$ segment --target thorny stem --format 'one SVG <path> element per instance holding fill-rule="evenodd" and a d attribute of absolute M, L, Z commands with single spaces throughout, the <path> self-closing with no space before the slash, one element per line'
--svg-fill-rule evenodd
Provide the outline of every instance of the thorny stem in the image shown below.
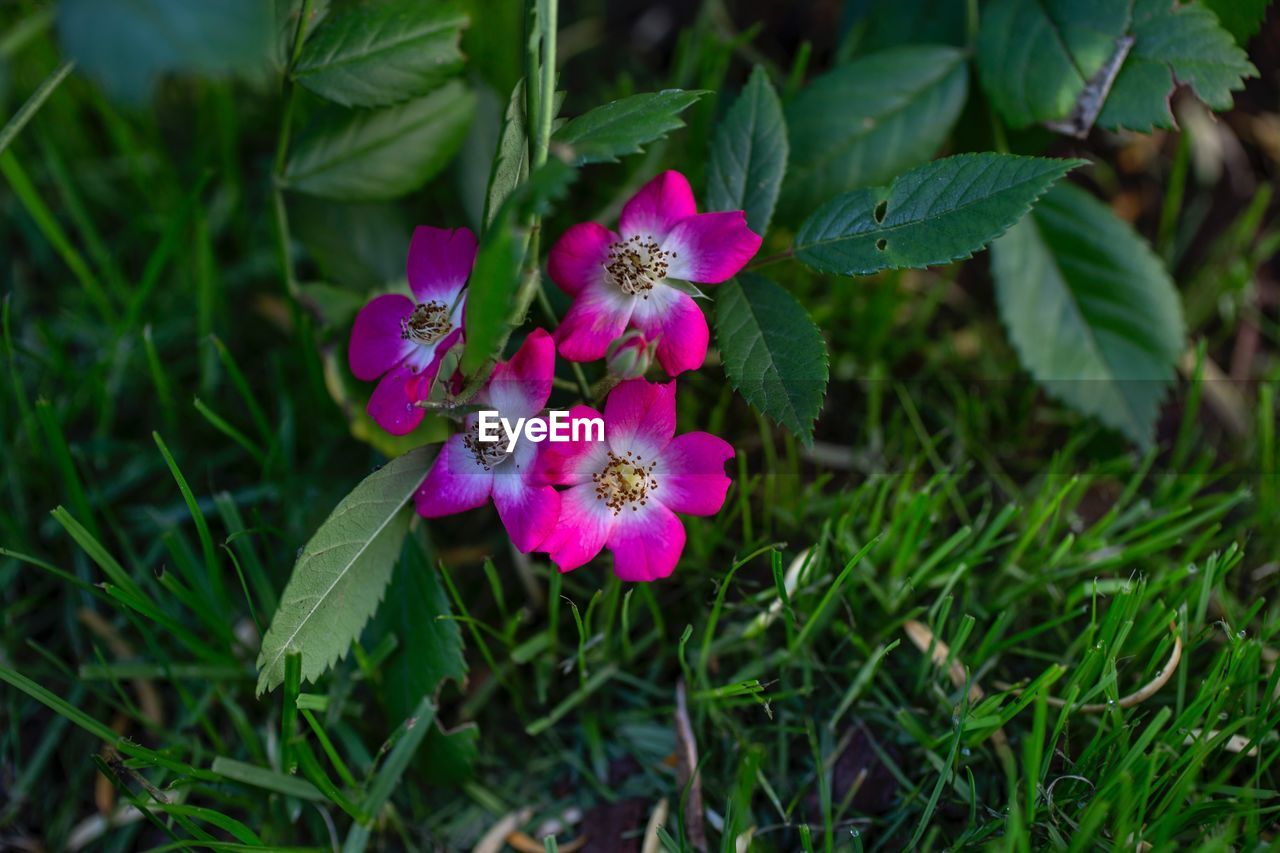
<path fill-rule="evenodd" d="M 546 163 L 549 148 L 553 111 L 556 62 L 556 30 L 558 0 L 527 0 L 526 19 L 529 30 L 526 46 L 526 122 L 531 172 Z M 527 234 L 520 282 L 504 334 L 497 349 L 501 350 L 514 327 L 523 321 L 542 286 L 539 253 L 541 223 L 539 215 L 531 214 L 526 222 Z M 478 393 L 491 371 L 491 359 L 486 368 L 478 371 L 455 399 L 455 403 L 467 403 Z"/>

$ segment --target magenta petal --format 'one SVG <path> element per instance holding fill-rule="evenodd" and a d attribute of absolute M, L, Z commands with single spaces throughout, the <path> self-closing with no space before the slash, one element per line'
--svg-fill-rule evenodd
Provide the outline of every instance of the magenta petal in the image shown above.
<path fill-rule="evenodd" d="M 592 361 L 603 357 L 609 345 L 624 332 L 632 313 L 635 297 L 624 294 L 615 288 L 601 286 L 593 288 L 585 288 L 577 297 L 555 332 L 559 353 L 567 360 L 581 362 Z"/>
<path fill-rule="evenodd" d="M 592 475 L 601 471 L 607 462 L 608 443 L 587 439 L 586 430 L 581 430 L 579 441 L 559 442 L 545 442 L 541 444 L 533 467 L 534 471 L 533 477 L 538 483 L 575 486 L 584 483 L 590 483 Z M 579 419 L 601 418 L 600 413 L 586 405 L 576 405 L 569 410 L 570 422 Z M 516 455 L 520 454 L 519 446 Z"/>
<path fill-rule="evenodd" d="M 577 568 L 594 558 L 603 548 L 615 526 L 616 516 L 596 497 L 594 484 L 586 483 L 561 492 L 559 520 L 554 530 L 540 546 L 539 550 L 547 552 L 551 560 L 556 563 L 561 572 L 567 572 Z"/>
<path fill-rule="evenodd" d="M 620 240 L 618 235 L 593 221 L 575 225 L 568 229 L 552 248 L 548 257 L 548 275 L 563 290 L 571 295 L 577 295 L 583 288 L 599 283 L 603 275 L 610 245 Z"/>
<path fill-rule="evenodd" d="M 605 438 L 610 448 L 619 455 L 633 450 L 648 462 L 658 456 L 671 440 L 676 427 L 675 401 L 676 383 L 655 384 L 638 379 L 621 383 L 610 393 L 605 406 Z"/>
<path fill-rule="evenodd" d="M 660 242 L 679 221 L 696 214 L 696 204 L 692 190 L 687 179 L 679 172 L 667 171 L 650 180 L 625 205 L 619 218 L 619 230 L 624 239 L 634 236 L 651 237 Z"/>
<path fill-rule="evenodd" d="M 426 477 L 414 496 L 415 504 L 419 514 L 428 518 L 433 518 L 455 514 L 482 506 L 489 500 L 495 475 L 477 462 L 474 456 L 464 445 L 463 436 L 459 434 L 451 437 L 442 447 Z"/>
<path fill-rule="evenodd" d="M 674 377 L 683 372 L 701 367 L 705 359 L 709 341 L 709 329 L 703 312 L 692 297 L 671 287 L 654 288 L 654 297 L 638 306 L 631 320 L 648 338 L 657 340 L 656 356 L 667 374 Z M 656 297 L 660 292 L 664 298 L 659 302 Z"/>
<path fill-rule="evenodd" d="M 674 226 L 662 245 L 663 250 L 671 255 L 667 274 L 670 278 L 708 284 L 720 283 L 735 275 L 758 251 L 763 239 L 748 228 L 742 211 L 700 214 L 681 221 Z"/>
<path fill-rule="evenodd" d="M 509 418 L 528 417 L 539 412 L 545 407 L 551 392 L 555 366 L 555 343 L 546 331 L 540 328 L 529 334 L 519 349 L 509 361 L 498 365 L 491 376 L 486 391 L 487 400 L 504 416 Z"/>
<path fill-rule="evenodd" d="M 560 514 L 560 494 L 550 486 L 541 486 L 530 483 L 507 462 L 497 468 L 493 481 L 492 497 L 500 518 L 512 542 L 519 551 L 527 553 L 541 545 L 555 528 Z"/>
<path fill-rule="evenodd" d="M 621 580 L 634 582 L 652 581 L 669 576 L 677 565 L 686 541 L 686 535 L 682 522 L 661 502 L 651 501 L 637 512 L 623 511 L 608 540 L 608 546 L 614 557 L 614 572 Z"/>
<path fill-rule="evenodd" d="M 409 298 L 400 294 L 386 294 L 370 300 L 358 313 L 353 326 L 348 351 L 349 364 L 353 374 L 364 381 L 373 381 L 402 361 L 412 346 L 401 337 L 401 321 L 413 312 L 414 304 Z"/>
<path fill-rule="evenodd" d="M 386 374 L 379 382 L 370 398 L 367 409 L 369 415 L 386 431 L 395 435 L 403 435 L 413 431 L 421 422 L 425 414 L 423 409 L 416 404 L 430 388 L 430 378 L 423 374 L 413 372 L 405 366 L 397 366 Z"/>
<path fill-rule="evenodd" d="M 655 494 L 658 500 L 674 511 L 696 515 L 713 515 L 722 508 L 731 481 L 724 471 L 725 462 L 735 457 L 734 448 L 724 440 L 705 432 L 693 432 L 676 436 L 664 449 L 652 476 L 659 484 Z"/>
<path fill-rule="evenodd" d="M 420 302 L 436 300 L 450 305 L 469 277 L 477 251 L 477 242 L 473 233 L 467 228 L 452 230 L 419 225 L 413 233 L 407 261 L 407 274 L 411 290 Z"/>

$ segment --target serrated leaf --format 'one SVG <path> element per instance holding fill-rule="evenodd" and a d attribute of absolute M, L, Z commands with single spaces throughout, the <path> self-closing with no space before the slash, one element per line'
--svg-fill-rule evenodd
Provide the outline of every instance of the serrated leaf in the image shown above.
<path fill-rule="evenodd" d="M 1179 296 L 1166 270 L 1145 241 L 1107 207 L 1078 188 L 1062 184 L 1044 195 L 1033 212 L 992 245 L 992 266 L 1000 314 L 1023 365 L 1048 392 L 1079 411 L 1093 415 L 1145 448 L 1151 445 L 1160 403 L 1173 380 L 1175 363 L 1184 346 L 1185 331 Z"/>
<path fill-rule="evenodd" d="M 1176 81 L 1189 84 L 1198 97 L 1215 110 L 1227 110 L 1233 106 L 1232 92 L 1243 88 L 1244 77 L 1257 76 L 1257 71 L 1244 52 L 1221 26 L 1213 12 L 1198 3 L 1177 5 L 1169 0 L 1135 0 L 1131 28 L 1135 42 L 1113 85 L 1097 121 L 1102 127 L 1149 131 L 1154 127 L 1169 128 L 1175 123 L 1168 104 Z"/>
<path fill-rule="evenodd" d="M 920 268 L 970 257 L 1020 219 L 1040 195 L 1072 168 L 1086 161 L 1039 158 L 990 153 L 960 155 L 935 161 L 901 175 L 889 186 L 858 190 L 839 197 L 820 208 L 802 224 L 795 241 L 796 258 L 820 271 L 845 275 L 866 275 L 886 269 Z"/>
<path fill-rule="evenodd" d="M 259 672 L 257 694 L 270 690 L 283 681 L 285 656 L 292 651 L 301 653 L 303 679 L 313 682 L 345 654 L 374 612 L 392 575 L 413 511 L 405 506 L 427 473 L 431 456 L 429 448 L 419 448 L 393 460 L 362 481 L 335 509 L 307 543 L 298 560 L 262 644 L 257 661 Z"/>
<path fill-rule="evenodd" d="M 1222 27 L 1228 31 L 1242 47 L 1259 31 L 1271 0 L 1202 0 L 1203 4 L 1217 16 Z"/>
<path fill-rule="evenodd" d="M 267 67 L 272 51 L 274 9 L 262 0 L 224 0 L 218 3 L 159 0 L 64 0 L 57 5 L 58 33 L 65 54 L 102 85 L 111 96 L 134 103 L 142 102 L 162 73 L 173 72 L 213 75 L 251 73 Z"/>
<path fill-rule="evenodd" d="M 1116 53 L 1117 40 L 1126 35 L 1128 20 L 1128 3 L 1111 0 L 992 0 L 983 6 L 976 58 L 983 89 L 1006 123 L 1016 128 L 1063 119 L 1070 115 L 1089 83 Z"/>
<path fill-rule="evenodd" d="M 323 97 L 346 106 L 369 107 L 395 104 L 430 92 L 462 68 L 463 57 L 459 47 L 461 31 L 468 23 L 467 15 L 446 6 L 434 6 L 415 0 L 396 0 L 387 3 L 357 6 L 323 23 L 307 42 L 292 75 L 303 86 Z"/>
<path fill-rule="evenodd" d="M 462 143 L 474 109 L 475 97 L 460 81 L 452 81 L 425 97 L 398 106 L 372 111 L 340 111 L 301 141 L 290 159 L 284 176 L 287 187 L 297 191 L 344 200 L 381 200 L 395 198 L 416 190 L 448 163 Z"/>
<path fill-rule="evenodd" d="M 886 181 L 902 171 L 930 159 L 942 144 L 967 100 L 968 75 L 964 51 L 947 46 L 915 46 L 882 51 L 837 68 L 815 79 L 788 104 L 785 112 L 790 144 L 789 166 L 783 193 L 783 209 L 798 219 L 838 193 Z"/>
<path fill-rule="evenodd" d="M 467 672 L 460 630 L 457 622 L 450 618 L 451 608 L 436 567 L 431 564 L 421 544 L 409 537 L 388 591 L 387 601 L 379 614 L 379 623 L 400 640 L 397 648 L 383 665 L 383 696 L 390 718 L 397 719 L 408 716 L 423 697 L 434 696 L 442 680 L 453 679 L 461 683 Z"/>
<path fill-rule="evenodd" d="M 750 230 L 762 235 L 767 232 L 786 170 L 789 147 L 781 104 L 764 69 L 756 65 L 746 86 L 717 128 L 712 143 L 708 165 L 707 206 L 712 211 L 744 210 Z"/>
<path fill-rule="evenodd" d="M 678 115 L 708 92 L 699 90 L 664 90 L 659 92 L 639 94 L 608 103 L 566 122 L 552 136 L 553 143 L 568 149 L 573 162 L 578 165 L 601 162 L 616 162 L 619 156 L 641 152 L 643 145 L 665 137 L 672 131 L 685 126 Z"/>
<path fill-rule="evenodd" d="M 486 228 L 490 225 L 507 197 L 525 177 L 528 167 L 528 150 L 525 113 L 525 89 L 523 79 L 513 89 L 504 117 L 501 133 L 495 153 L 487 188 L 483 219 Z"/>
<path fill-rule="evenodd" d="M 478 756 L 479 728 L 473 723 L 466 723 L 452 729 L 445 729 L 438 720 L 428 733 L 417 763 L 425 778 L 438 785 L 459 784 L 471 777 L 473 767 Z"/>
<path fill-rule="evenodd" d="M 717 342 L 726 372 L 733 385 L 750 404 L 810 444 L 815 420 L 821 408 L 828 380 L 828 361 L 824 339 L 804 308 L 791 295 L 769 279 L 756 274 L 744 273 L 717 289 L 716 312 Z"/>

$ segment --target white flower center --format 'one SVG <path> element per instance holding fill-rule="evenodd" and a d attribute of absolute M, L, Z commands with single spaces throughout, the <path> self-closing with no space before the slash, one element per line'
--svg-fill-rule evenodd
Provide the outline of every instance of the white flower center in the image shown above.
<path fill-rule="evenodd" d="M 651 476 L 657 461 L 651 462 L 646 466 L 641 458 L 630 452 L 620 456 L 610 451 L 607 462 L 601 471 L 592 475 L 597 499 L 604 503 L 616 516 L 629 505 L 634 512 L 646 504 L 648 494 L 658 488 L 658 481 Z"/>
<path fill-rule="evenodd" d="M 506 448 L 506 442 L 500 438 L 492 441 L 487 441 L 480 438 L 479 431 L 479 423 L 477 420 L 463 436 L 463 444 L 472 454 L 478 464 L 487 471 L 492 469 L 507 459 L 510 454 Z"/>
<path fill-rule="evenodd" d="M 417 304 L 410 316 L 401 320 L 401 338 L 426 346 L 434 344 L 447 335 L 453 328 L 449 316 L 448 306 L 444 302 L 432 301 Z"/>
<path fill-rule="evenodd" d="M 664 251 L 652 236 L 641 237 L 637 235 L 610 246 L 605 266 L 607 277 L 614 285 L 629 295 L 641 295 L 648 299 L 647 292 L 666 278 L 669 258 L 675 258 L 677 253 Z"/>

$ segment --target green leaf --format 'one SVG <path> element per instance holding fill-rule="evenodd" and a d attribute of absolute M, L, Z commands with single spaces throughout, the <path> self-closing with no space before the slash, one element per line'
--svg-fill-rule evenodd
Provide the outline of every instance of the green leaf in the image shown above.
<path fill-rule="evenodd" d="M 744 210 L 749 228 L 758 234 L 766 234 L 787 167 L 788 142 L 781 104 L 764 69 L 756 65 L 747 85 L 716 130 L 712 143 L 708 165 L 707 207 L 712 211 Z"/>
<path fill-rule="evenodd" d="M 464 330 L 465 347 L 460 366 L 464 374 L 473 374 L 489 364 L 509 335 L 511 328 L 523 321 L 523 316 L 513 316 L 513 307 L 520 284 L 520 275 L 526 244 L 520 225 L 531 214 L 545 215 L 553 201 L 563 196 L 568 186 L 576 176 L 576 170 L 558 159 L 552 159 L 530 174 L 529 179 L 509 195 L 482 238 L 468 285 Z"/>
<path fill-rule="evenodd" d="M 399 106 L 373 111 L 338 111 L 302 141 L 288 163 L 284 177 L 287 186 L 300 192 L 347 200 L 379 200 L 399 197 L 415 190 L 444 167 L 461 145 L 474 109 L 475 97 L 460 81 L 452 81 L 426 97 Z"/>
<path fill-rule="evenodd" d="M 807 444 L 812 443 L 813 424 L 821 408 L 828 380 L 828 360 L 824 339 L 804 308 L 789 293 L 767 278 L 756 274 L 744 273 L 718 289 L 716 304 L 716 336 L 726 372 L 733 385 L 749 403 L 794 433 Z"/>
<path fill-rule="evenodd" d="M 1070 115 L 1091 79 L 1107 66 L 1128 26 L 1128 3 L 1111 0 L 994 0 L 983 6 L 976 58 L 982 87 L 1006 123 L 1018 129 L 1036 123 L 1063 119 Z"/>
<path fill-rule="evenodd" d="M 1086 161 L 1050 159 L 991 153 L 960 155 L 935 161 L 899 176 L 890 186 L 858 190 L 839 197 L 820 208 L 802 224 L 795 241 L 796 258 L 817 270 L 844 275 L 866 275 L 886 269 L 921 268 L 969 257 L 1018 221 L 1042 193 L 1072 168 Z"/>
<path fill-rule="evenodd" d="M 471 375 L 483 368 L 496 353 L 506 331 L 508 319 L 520 285 L 520 272 L 524 253 L 523 241 L 517 238 L 516 229 L 510 216 L 500 216 L 485 233 L 477 252 L 476 260 L 469 280 L 464 325 L 465 347 L 459 367 L 464 374 Z"/>
<path fill-rule="evenodd" d="M 1169 102 L 1176 81 L 1190 85 L 1198 97 L 1215 110 L 1227 110 L 1233 106 L 1232 91 L 1242 89 L 1244 77 L 1257 76 L 1257 70 L 1210 10 L 1197 3 L 1176 5 L 1168 0 L 1135 0 L 1132 28 L 1135 43 L 1115 82 L 1098 118 L 1098 124 L 1104 127 L 1148 131 L 1154 127 L 1169 128 L 1174 124 Z"/>
<path fill-rule="evenodd" d="M 463 58 L 459 45 L 462 29 L 469 23 L 466 15 L 447 6 L 434 6 L 415 0 L 396 0 L 387 3 L 357 6 L 325 22 L 307 42 L 292 75 L 302 85 L 324 98 L 348 106 L 368 107 L 389 105 L 426 94 L 462 69 Z"/>
<path fill-rule="evenodd" d="M 411 536 L 405 543 L 403 555 L 394 573 L 387 600 L 379 613 L 380 623 L 400 640 L 398 647 L 382 666 L 385 705 L 392 720 L 407 717 L 422 698 L 434 696 L 441 682 L 449 677 L 461 683 L 467 672 L 459 624 L 450 618 L 450 604 L 436 569 L 427 558 L 420 544 Z"/>
<path fill-rule="evenodd" d="M 64 53 L 98 82 L 112 97 L 136 103 L 144 100 L 159 77 L 167 71 L 211 76 L 265 70 L 273 49 L 273 7 L 262 0 L 222 0 L 218 2 L 174 2 L 170 0 L 64 0 L 57 5 L 58 32 Z"/>
<path fill-rule="evenodd" d="M 838 53 L 846 59 L 854 50 L 863 55 L 888 48 L 906 45 L 935 44 L 964 46 L 966 38 L 966 4 L 950 0 L 862 0 L 845 8 L 861 7 L 861 16 L 851 27 Z"/>
<path fill-rule="evenodd" d="M 930 159 L 945 140 L 966 101 L 968 75 L 964 52 L 950 46 L 901 47 L 873 54 L 818 77 L 789 103 L 785 112 L 790 142 L 790 162 L 783 194 L 783 208 L 797 220 L 838 193 L 886 181 L 902 171 Z"/>
<path fill-rule="evenodd" d="M 495 153 L 487 189 L 483 219 L 486 228 L 491 225 L 504 201 L 526 176 L 528 168 L 528 148 L 525 115 L 525 91 L 523 79 L 513 89 L 504 117 L 501 133 Z"/>
<path fill-rule="evenodd" d="M 1271 0 L 1202 0 L 1204 6 L 1214 12 L 1223 28 L 1230 32 L 1237 42 L 1243 47 L 1260 29 Z"/>
<path fill-rule="evenodd" d="M 336 508 L 308 542 L 298 560 L 262 644 L 257 663 L 259 671 L 257 694 L 275 688 L 283 679 L 286 653 L 301 652 L 303 679 L 313 682 L 345 653 L 374 612 L 389 581 L 413 512 L 404 506 L 426 475 L 431 455 L 429 448 L 420 448 L 395 459 L 363 480 Z"/>
<path fill-rule="evenodd" d="M 578 165 L 601 162 L 616 162 L 619 156 L 641 152 L 643 145 L 665 137 L 672 131 L 685 126 L 678 115 L 708 92 L 699 90 L 672 90 L 635 95 L 605 104 L 567 122 L 552 135 L 552 144 L 568 148 L 571 160 Z"/>
<path fill-rule="evenodd" d="M 992 265 L 999 311 L 1023 366 L 1054 396 L 1079 411 L 1095 416 L 1145 448 L 1151 445 L 1160 403 L 1173 379 L 1175 363 L 1184 346 L 1185 330 L 1179 297 L 1166 270 L 1145 241 L 1101 203 L 1078 188 L 1062 184 L 1045 195 L 1033 212 L 992 245 Z"/>

